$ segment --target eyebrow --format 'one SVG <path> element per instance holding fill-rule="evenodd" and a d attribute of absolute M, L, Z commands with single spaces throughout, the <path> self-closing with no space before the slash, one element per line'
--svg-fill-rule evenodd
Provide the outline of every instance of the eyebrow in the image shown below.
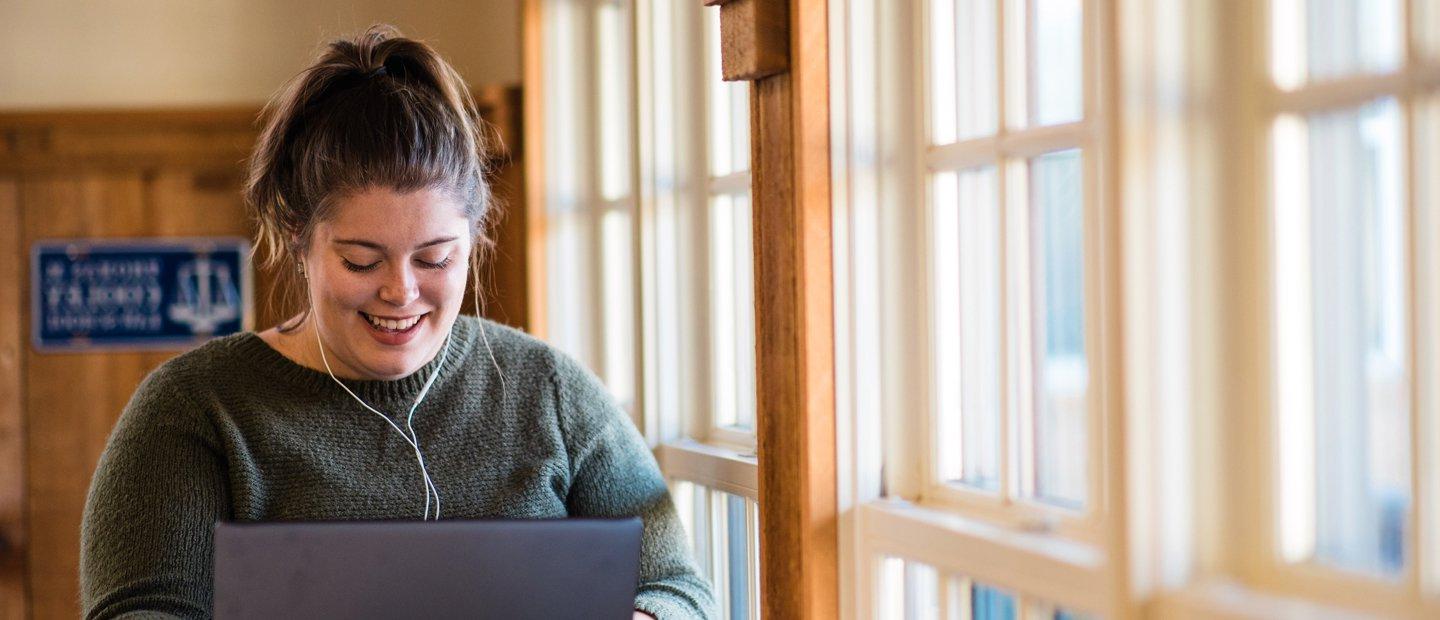
<path fill-rule="evenodd" d="M 361 239 L 336 239 L 331 242 L 338 245 L 350 245 L 363 247 L 381 251 L 387 250 L 384 245 L 375 242 Z M 455 241 L 458 237 L 452 236 L 435 238 L 417 245 L 414 249 L 418 250 L 445 243 Z"/>

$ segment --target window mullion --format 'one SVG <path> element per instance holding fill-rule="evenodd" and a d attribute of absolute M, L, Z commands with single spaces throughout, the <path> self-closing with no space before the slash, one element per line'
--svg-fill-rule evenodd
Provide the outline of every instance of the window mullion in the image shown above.
<path fill-rule="evenodd" d="M 1018 496 L 1014 472 L 1013 427 L 1015 416 L 1015 393 L 1012 386 L 1014 379 L 1011 344 L 1013 339 L 1010 323 L 1014 300 L 1011 289 L 1011 260 L 1009 244 L 1009 170 L 1003 158 L 993 161 L 996 168 L 996 203 L 994 207 L 999 211 L 998 224 L 1000 240 L 999 266 L 1000 312 L 1002 338 L 1000 349 L 1000 402 L 998 426 L 999 444 L 999 492 L 1002 502 Z M 1009 94 L 1006 53 L 1008 40 L 1006 0 L 995 0 L 995 64 L 997 109 L 996 136 L 1004 135 L 1010 124 L 1007 98 Z"/>

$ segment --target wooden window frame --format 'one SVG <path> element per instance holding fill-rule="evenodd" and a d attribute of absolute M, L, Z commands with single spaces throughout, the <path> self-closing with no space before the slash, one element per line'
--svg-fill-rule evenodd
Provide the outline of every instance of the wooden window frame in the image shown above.
<path fill-rule="evenodd" d="M 1061 609 L 1112 616 L 1126 615 L 1124 550 L 1115 534 L 1123 531 L 1123 450 L 1118 314 L 1118 218 L 1115 203 L 1118 162 L 1108 160 L 1115 153 L 1112 37 L 1116 14 L 1112 1 L 1086 1 L 1084 121 L 1015 131 L 997 112 L 995 136 L 929 147 L 919 65 L 927 53 L 913 33 L 924 23 L 918 1 L 849 0 L 832 3 L 832 99 L 834 155 L 837 410 L 840 468 L 841 573 L 843 618 L 869 618 L 878 612 L 878 557 L 897 557 L 1015 594 L 1017 610 Z M 1084 218 L 1087 255 L 1085 340 L 1092 371 L 1087 410 L 1088 489 L 1086 515 L 940 484 L 935 469 L 928 356 L 904 351 L 927 351 L 926 323 L 914 306 L 927 304 L 908 292 L 928 288 L 927 256 L 913 249 L 925 238 L 924 220 L 898 214 L 900 205 L 921 205 L 928 172 L 989 164 L 1002 165 L 1040 153 L 1076 146 L 1084 148 L 1087 169 Z"/>

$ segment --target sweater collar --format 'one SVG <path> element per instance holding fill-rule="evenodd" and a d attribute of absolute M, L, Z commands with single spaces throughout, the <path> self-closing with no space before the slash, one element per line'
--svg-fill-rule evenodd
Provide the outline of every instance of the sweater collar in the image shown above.
<path fill-rule="evenodd" d="M 326 371 L 313 369 L 295 362 L 270 346 L 255 332 L 246 332 L 235 340 L 233 350 L 237 356 L 275 379 L 311 393 L 324 394 L 329 390 L 342 397 L 346 396 Z M 353 392 L 369 403 L 385 403 L 402 402 L 415 399 L 430 377 L 440 366 L 442 355 L 438 354 L 412 374 L 393 380 L 357 380 L 339 379 Z M 471 351 L 473 338 L 479 326 L 475 319 L 461 315 L 454 323 L 449 352 L 441 369 L 442 376 L 436 379 L 437 386 L 443 382 L 448 374 L 461 367 Z"/>

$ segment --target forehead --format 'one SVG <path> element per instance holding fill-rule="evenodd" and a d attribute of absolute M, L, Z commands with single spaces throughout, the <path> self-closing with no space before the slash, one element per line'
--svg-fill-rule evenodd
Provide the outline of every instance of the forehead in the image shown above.
<path fill-rule="evenodd" d="M 461 236 L 470 228 L 463 207 L 447 192 L 435 189 L 423 189 L 408 193 L 400 193 L 388 188 L 372 188 L 336 200 L 326 218 L 316 227 L 321 236 L 362 238 L 392 247 L 404 247 L 419 239 L 429 239 L 442 234 Z"/>

